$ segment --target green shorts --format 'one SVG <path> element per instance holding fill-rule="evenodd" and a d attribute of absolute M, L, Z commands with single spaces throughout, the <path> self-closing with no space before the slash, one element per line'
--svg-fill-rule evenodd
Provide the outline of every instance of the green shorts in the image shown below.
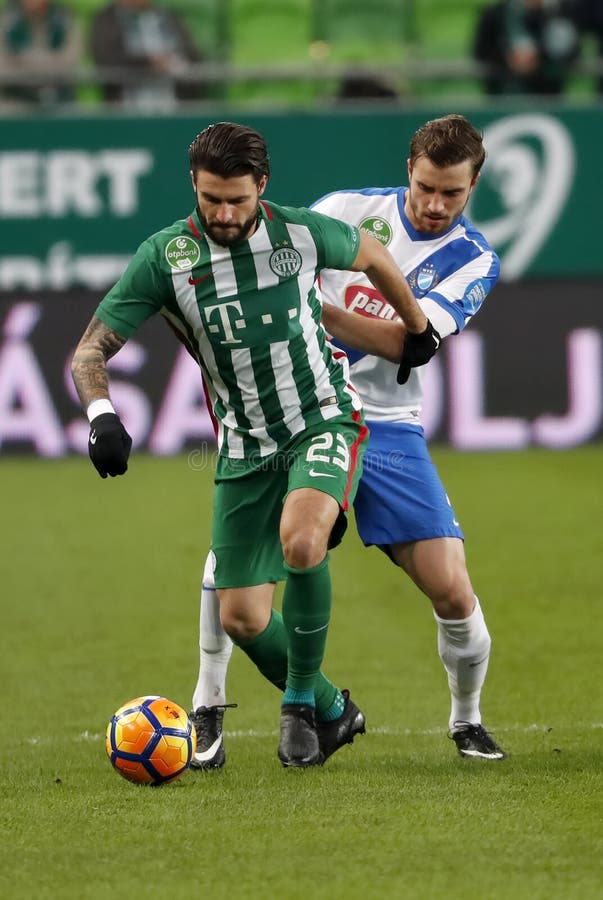
<path fill-rule="evenodd" d="M 233 478 L 221 478 L 219 465 L 214 492 L 212 535 L 212 548 L 216 558 L 215 581 L 217 588 L 244 587 L 285 580 L 286 576 L 279 532 L 283 503 L 288 493 L 299 488 L 315 488 L 335 498 L 340 506 L 340 515 L 333 529 L 329 547 L 337 546 L 343 536 L 347 525 L 346 513 L 354 498 L 362 469 L 362 459 L 369 431 L 362 421 L 354 422 L 347 418 L 343 421 L 332 420 L 321 424 L 294 437 L 288 445 L 273 455 L 260 467 Z"/>

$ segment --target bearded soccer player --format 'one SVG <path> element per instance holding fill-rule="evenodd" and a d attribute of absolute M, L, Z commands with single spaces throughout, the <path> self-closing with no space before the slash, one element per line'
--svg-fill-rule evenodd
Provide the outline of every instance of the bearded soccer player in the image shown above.
<path fill-rule="evenodd" d="M 219 453 L 215 479 L 211 548 L 223 627 L 269 680 L 283 690 L 278 756 L 284 766 L 303 767 L 318 765 L 354 730 L 364 730 L 364 715 L 320 672 L 330 617 L 331 591 L 327 550 L 340 541 L 346 526 L 346 511 L 355 494 L 367 432 L 358 398 L 325 338 L 315 281 L 321 269 L 352 269 L 366 274 L 402 317 L 411 337 L 404 342 L 404 364 L 421 365 L 435 353 L 439 339 L 386 249 L 357 228 L 313 211 L 288 208 L 260 200 L 270 175 L 266 143 L 256 131 L 234 123 L 218 123 L 200 133 L 190 147 L 191 176 L 197 203 L 194 213 L 145 240 L 120 280 L 101 302 L 74 355 L 71 372 L 90 423 L 89 456 L 102 478 L 124 474 L 132 441 L 110 401 L 107 362 L 146 319 L 160 312 L 200 364 L 217 424 Z M 281 617 L 272 607 L 275 582 L 286 581 Z"/>
<path fill-rule="evenodd" d="M 424 369 L 398 365 L 406 331 L 392 307 L 362 274 L 329 269 L 320 276 L 324 325 L 349 357 L 352 382 L 362 398 L 370 434 L 363 472 L 354 503 L 358 531 L 365 545 L 375 545 L 409 576 L 431 602 L 437 626 L 438 651 L 447 675 L 451 698 L 448 730 L 461 756 L 498 760 L 506 756 L 481 722 L 480 700 L 489 660 L 491 641 L 480 604 L 467 573 L 462 530 L 429 454 L 420 420 Z M 335 192 L 317 202 L 313 208 L 375 235 L 391 253 L 429 319 L 442 339 L 461 332 L 478 310 L 499 277 L 499 260 L 484 238 L 462 214 L 477 181 L 485 158 L 482 136 L 464 116 L 450 115 L 425 123 L 412 137 L 407 165 L 409 187 L 379 188 Z M 219 627 L 210 560 L 204 572 L 200 625 L 200 671 L 192 702 L 200 740 L 194 765 L 198 768 L 221 767 L 225 758 L 222 732 L 226 673 L 232 643 Z"/>

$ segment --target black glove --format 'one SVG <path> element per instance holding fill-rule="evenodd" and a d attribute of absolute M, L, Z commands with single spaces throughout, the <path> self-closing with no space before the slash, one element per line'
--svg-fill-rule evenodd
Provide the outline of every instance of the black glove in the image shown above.
<path fill-rule="evenodd" d="M 88 446 L 90 459 L 102 478 L 111 477 L 124 474 L 128 468 L 127 463 L 132 444 L 132 439 L 125 429 L 118 415 L 114 413 L 102 413 L 94 418 L 91 424 Z"/>
<path fill-rule="evenodd" d="M 435 354 L 441 344 L 441 337 L 428 319 L 426 329 L 420 333 L 411 333 L 407 332 L 405 336 L 403 350 L 397 375 L 397 384 L 405 384 L 410 376 L 411 369 L 426 364 Z"/>

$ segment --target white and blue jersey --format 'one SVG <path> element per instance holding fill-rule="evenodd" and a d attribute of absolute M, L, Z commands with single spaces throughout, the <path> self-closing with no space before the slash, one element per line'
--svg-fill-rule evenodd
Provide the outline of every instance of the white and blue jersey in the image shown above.
<path fill-rule="evenodd" d="M 361 397 L 371 434 L 364 462 L 364 470 L 355 504 L 358 529 L 363 542 L 383 546 L 400 542 L 447 536 L 462 537 L 462 532 L 426 448 L 420 418 L 423 397 L 422 382 L 425 367 L 413 369 L 407 383 L 399 386 L 396 379 L 398 366 L 378 357 L 359 352 L 333 341 L 349 355 L 351 381 Z M 500 262 L 482 234 L 461 215 L 444 234 L 432 235 L 415 231 L 404 211 L 406 187 L 340 191 L 324 196 L 312 208 L 355 226 L 373 235 L 388 249 L 407 280 L 419 304 L 442 337 L 460 332 L 477 312 L 499 277 Z M 320 277 L 323 299 L 334 306 L 369 317 L 395 321 L 399 316 L 361 272 L 323 270 Z"/>

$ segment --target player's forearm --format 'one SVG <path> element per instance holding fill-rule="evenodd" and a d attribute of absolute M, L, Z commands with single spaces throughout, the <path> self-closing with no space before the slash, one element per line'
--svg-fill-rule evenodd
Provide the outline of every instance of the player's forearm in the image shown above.
<path fill-rule="evenodd" d="M 408 331 L 412 333 L 422 333 L 427 327 L 427 318 L 421 309 L 407 282 L 389 253 L 376 239 L 362 232 L 359 251 L 352 269 L 364 271 L 371 282 L 401 317 Z"/>
<path fill-rule="evenodd" d="M 401 322 L 388 322 L 370 318 L 354 313 L 346 312 L 325 302 L 323 306 L 322 318 L 323 324 L 327 331 L 342 343 L 354 349 L 383 358 L 394 363 L 398 363 L 401 357 L 406 329 Z"/>
<path fill-rule="evenodd" d="M 427 318 L 421 309 L 410 289 L 405 279 L 392 262 L 391 268 L 383 266 L 367 268 L 365 273 L 371 282 L 380 292 L 401 317 L 408 331 L 412 333 L 421 333 L 427 326 Z"/>
<path fill-rule="evenodd" d="M 125 344 L 125 339 L 118 335 L 94 316 L 78 345 L 74 354 L 71 365 L 71 374 L 83 408 L 86 409 L 93 400 L 109 398 L 109 386 L 107 368 L 107 362 Z"/>
<path fill-rule="evenodd" d="M 91 348 L 79 346 L 71 363 L 71 374 L 84 411 L 94 399 L 109 399 L 109 388 L 106 361 L 100 352 Z"/>

